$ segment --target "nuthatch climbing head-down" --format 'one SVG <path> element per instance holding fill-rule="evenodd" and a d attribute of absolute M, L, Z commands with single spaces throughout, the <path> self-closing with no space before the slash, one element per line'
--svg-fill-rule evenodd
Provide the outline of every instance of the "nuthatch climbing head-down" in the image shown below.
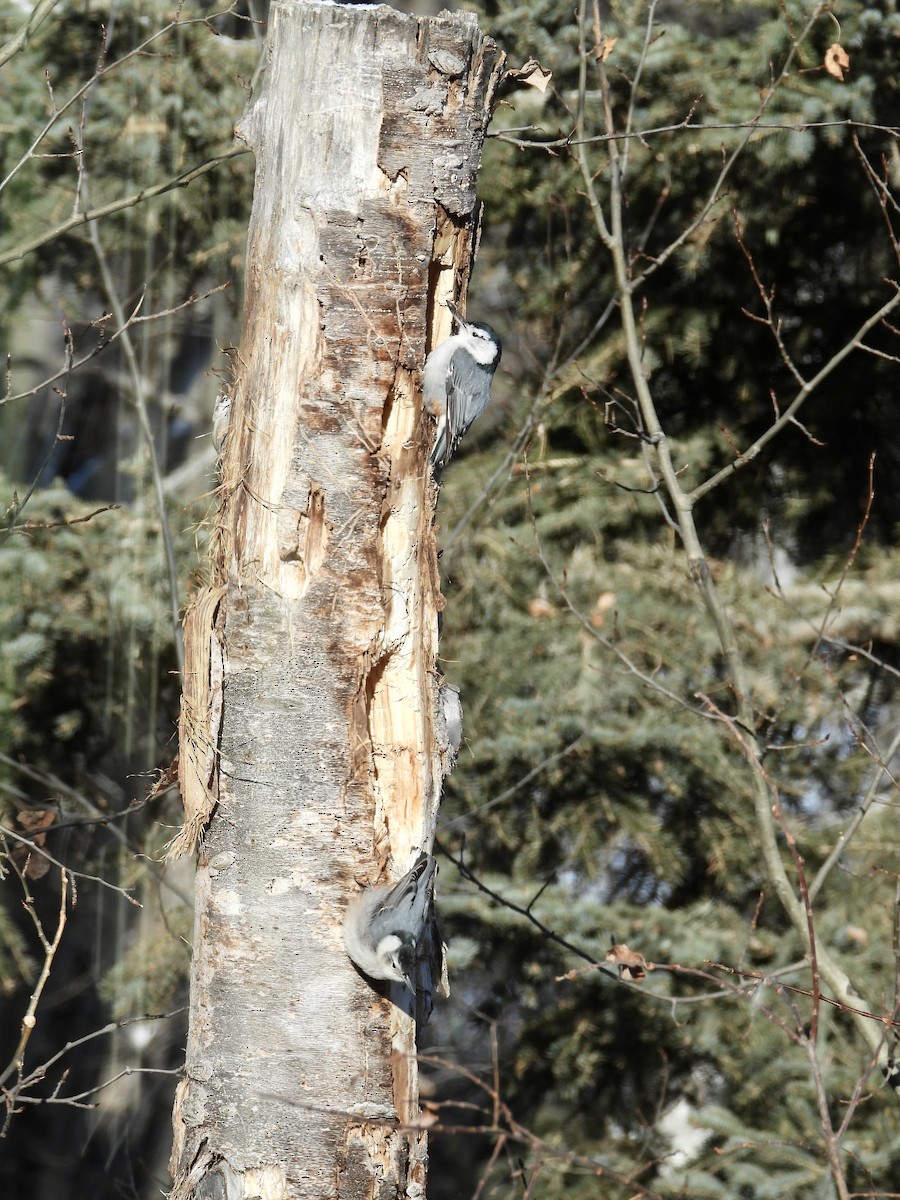
<path fill-rule="evenodd" d="M 349 902 L 344 922 L 344 944 L 349 957 L 363 973 L 371 978 L 402 983 L 410 992 L 415 993 L 414 976 L 418 944 L 432 913 L 434 885 L 437 861 L 422 851 L 409 871 L 394 883 L 369 887 Z"/>
<path fill-rule="evenodd" d="M 221 455 L 230 424 L 231 410 L 231 396 L 227 393 L 220 393 L 216 398 L 213 414 L 212 439 L 214 448 L 217 455 Z"/>
<path fill-rule="evenodd" d="M 439 690 L 439 697 L 446 738 L 446 762 L 448 770 L 452 769 L 457 760 L 462 739 L 463 725 L 463 716 L 458 687 L 447 683 L 442 683 Z"/>
<path fill-rule="evenodd" d="M 423 396 L 425 404 L 437 421 L 436 439 L 430 461 L 438 474 L 447 464 L 475 419 L 483 412 L 490 400 L 492 380 L 502 353 L 501 340 L 490 325 L 467 322 L 452 302 L 446 301 L 446 305 L 459 326 L 459 332 L 433 348 L 426 359 L 423 378 Z"/>

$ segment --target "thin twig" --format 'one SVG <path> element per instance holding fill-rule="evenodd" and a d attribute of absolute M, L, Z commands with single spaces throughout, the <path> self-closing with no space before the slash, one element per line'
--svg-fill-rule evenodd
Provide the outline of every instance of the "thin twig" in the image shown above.
<path fill-rule="evenodd" d="M 741 456 L 733 460 L 714 475 L 693 489 L 688 498 L 692 505 L 739 470 L 755 459 L 761 451 L 787 424 L 791 423 L 795 414 L 810 396 L 854 351 L 862 348 L 863 338 L 900 304 L 900 289 L 895 295 L 862 323 L 855 334 L 798 391 L 788 407 Z"/>
<path fill-rule="evenodd" d="M 33 387 L 25 391 L 0 397 L 0 407 L 21 400 L 32 398 L 69 372 L 73 373 L 101 354 L 118 340 L 125 330 L 118 327 L 112 334 L 102 340 L 90 351 L 71 363 L 71 367 L 65 366 Z M 231 280 L 208 289 L 201 295 L 193 293 L 185 300 L 166 309 L 143 315 L 138 315 L 138 310 L 143 300 L 143 295 L 135 310 L 128 319 L 125 329 L 138 325 L 170 317 L 231 287 Z M 94 326 L 100 322 L 96 321 L 90 323 Z"/>
<path fill-rule="evenodd" d="M 156 31 L 139 44 L 113 62 L 108 64 L 103 60 L 98 71 L 80 86 L 62 105 L 58 106 L 53 102 L 51 115 L 27 150 L 0 183 L 0 194 L 22 167 L 32 158 L 37 147 L 63 115 L 89 92 L 99 80 L 103 79 L 127 64 L 134 58 L 144 55 L 152 44 L 175 29 L 181 30 L 193 25 L 201 24 L 206 25 L 217 16 L 226 16 L 234 10 L 233 3 L 229 8 L 219 13 L 182 21 L 177 18 Z"/>
<path fill-rule="evenodd" d="M 39 0 L 26 20 L 20 28 L 17 34 L 0 48 L 0 67 L 4 66 L 13 57 L 28 46 L 33 36 L 61 0 Z"/>
<path fill-rule="evenodd" d="M 513 134 L 533 131 L 542 133 L 542 127 L 533 125 L 488 131 L 487 137 L 512 145 L 521 150 L 542 150 L 546 152 L 581 145 L 601 145 L 613 141 L 623 142 L 670 135 L 684 131 L 701 133 L 742 132 L 746 131 L 801 132 L 812 130 L 854 129 L 896 136 L 898 126 L 858 121 L 851 118 L 808 122 L 775 121 L 767 122 L 754 119 L 734 122 L 696 122 L 689 118 L 664 125 L 630 132 L 623 130 L 580 136 L 573 132 L 543 139 L 519 139 Z"/>
<path fill-rule="evenodd" d="M 128 890 L 111 883 L 102 877 L 89 874 L 74 869 L 61 862 L 34 841 L 1 824 L 0 835 L 9 838 L 45 859 L 60 870 L 77 879 L 82 879 L 99 884 L 104 887 L 117 893 L 135 907 L 142 908 L 142 904 L 132 896 Z"/>
<path fill-rule="evenodd" d="M 51 969 L 66 926 L 69 885 L 69 877 L 66 869 L 60 868 L 60 899 L 56 931 L 51 941 L 46 935 L 34 908 L 34 903 L 28 887 L 26 873 L 18 872 L 25 892 L 25 906 L 34 924 L 44 951 L 44 960 L 37 980 L 31 994 L 26 1012 L 22 1019 L 22 1025 L 18 1044 L 6 1068 L 0 1075 L 0 1088 L 11 1075 L 22 1070 L 26 1048 L 37 1022 L 36 1013 L 39 1001 L 50 975 Z"/>
<path fill-rule="evenodd" d="M 646 280 L 652 267 L 636 280 L 631 278 L 626 252 L 621 164 L 617 141 L 607 142 L 609 219 L 605 215 L 596 190 L 596 177 L 583 145 L 576 146 L 576 158 L 598 238 L 610 251 L 628 364 L 646 435 L 654 449 L 659 475 L 669 497 L 690 572 L 718 637 L 729 676 L 736 711 L 727 724 L 743 749 L 749 766 L 758 843 L 765 868 L 782 908 L 804 940 L 809 938 L 808 907 L 798 898 L 782 862 L 772 817 L 770 787 L 761 759 L 762 748 L 754 729 L 755 722 L 748 672 L 730 616 L 712 577 L 693 515 L 695 501 L 748 460 L 740 458 L 690 494 L 683 490 L 649 385 L 634 305 L 636 283 Z M 854 350 L 865 334 L 900 303 L 899 292 L 861 326 L 858 332 L 800 392 L 786 413 L 760 438 L 756 452 L 791 418 L 809 394 Z M 765 93 L 757 115 L 761 115 L 790 72 L 801 45 L 825 6 L 818 5 L 807 21 L 799 38 L 794 38 L 780 70 Z M 817 947 L 818 965 L 831 990 L 844 1002 L 855 994 L 846 974 L 821 947 Z M 585 44 L 585 2 L 581 0 L 579 11 L 579 99 L 576 132 L 579 137 L 583 132 L 587 56 Z M 880 1062 L 887 1060 L 881 1035 L 867 1021 L 858 1021 L 859 1032 Z M 615 129 L 605 66 L 600 62 L 598 69 L 607 133 Z M 672 254 L 689 234 L 685 231 L 666 248 L 656 265 Z M 749 140 L 749 133 L 726 163 L 725 174 Z M 716 199 L 724 174 L 708 196 L 708 206 Z"/>
<path fill-rule="evenodd" d="M 26 242 L 19 243 L 13 248 L 0 252 L 0 266 L 20 260 L 36 249 L 48 244 L 77 228 L 88 225 L 114 213 L 133 207 L 147 200 L 187 186 L 196 179 L 208 173 L 227 161 L 251 152 L 248 147 L 238 147 L 218 155 L 191 169 L 161 183 L 144 188 L 126 197 L 74 215 L 51 229 Z"/>
<path fill-rule="evenodd" d="M 15 523 L 22 513 L 39 485 L 48 465 L 57 451 L 57 446 L 61 439 L 65 419 L 68 379 L 74 354 L 74 341 L 68 323 L 64 321 L 65 353 L 67 385 L 62 389 L 57 389 L 60 401 L 56 428 L 44 458 L 35 471 L 32 481 L 22 499 L 14 502 L 7 514 L 7 526 L 0 538 L 0 543 L 5 542 L 15 531 Z"/>
<path fill-rule="evenodd" d="M 456 866 L 463 878 L 474 884 L 477 889 L 506 908 L 524 917 L 548 939 L 568 950 L 589 963 L 604 975 L 616 980 L 618 975 L 597 963 L 595 957 L 553 931 L 536 917 L 531 911 L 502 896 L 482 882 L 464 860 L 464 853 L 461 849 L 458 858 L 436 839 L 435 846 L 450 861 Z"/>

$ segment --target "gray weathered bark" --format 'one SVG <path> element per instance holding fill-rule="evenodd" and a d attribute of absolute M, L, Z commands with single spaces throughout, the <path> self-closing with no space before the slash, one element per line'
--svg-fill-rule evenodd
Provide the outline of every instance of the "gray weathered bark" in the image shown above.
<path fill-rule="evenodd" d="M 419 386 L 426 345 L 450 331 L 442 300 L 465 289 L 475 224 L 475 177 L 501 59 L 468 13 L 419 20 L 387 8 L 273 2 L 265 89 L 238 131 L 257 152 L 256 189 L 249 233 L 244 323 L 223 460 L 214 586 L 198 598 L 186 622 L 192 665 L 182 716 L 181 779 L 193 833 L 215 807 L 198 863 L 187 1070 L 175 1103 L 174 1197 L 423 1195 L 426 1157 L 425 1133 L 405 1127 L 419 1116 L 413 1020 L 403 996 L 381 997 L 357 974 L 342 950 L 341 925 L 346 901 L 359 887 L 405 871 L 412 848 L 431 846 L 447 748 L 437 745 L 437 614 L 441 604 L 433 532 L 434 491 L 426 461 L 433 430 L 422 414 Z"/>

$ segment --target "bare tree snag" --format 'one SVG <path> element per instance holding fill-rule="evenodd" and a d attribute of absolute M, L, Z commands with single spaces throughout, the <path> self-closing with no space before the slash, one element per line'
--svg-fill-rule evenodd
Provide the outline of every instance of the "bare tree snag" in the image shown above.
<path fill-rule="evenodd" d="M 434 428 L 422 414 L 419 378 L 427 348 L 450 330 L 442 300 L 465 289 L 474 234 L 476 172 L 502 58 L 468 13 L 419 20 L 391 9 L 277 1 L 270 8 L 269 63 L 263 93 L 238 130 L 257 156 L 256 188 L 248 240 L 244 323 L 223 457 L 215 584 L 227 590 L 210 620 L 187 621 L 187 628 L 224 646 L 223 704 L 204 696 L 181 740 L 209 737 L 207 714 L 222 713 L 214 793 L 219 799 L 199 855 L 187 1066 L 174 1109 L 173 1197 L 358 1197 L 425 1194 L 425 1134 L 406 1127 L 419 1117 L 413 1017 L 403 995 L 378 996 L 342 952 L 341 925 L 347 900 L 359 887 L 403 872 L 414 847 L 431 848 L 446 754 L 438 706 L 437 617 L 441 602 L 433 532 L 434 490 L 427 461 Z M 207 745 L 184 754 L 198 776 L 207 769 Z"/>

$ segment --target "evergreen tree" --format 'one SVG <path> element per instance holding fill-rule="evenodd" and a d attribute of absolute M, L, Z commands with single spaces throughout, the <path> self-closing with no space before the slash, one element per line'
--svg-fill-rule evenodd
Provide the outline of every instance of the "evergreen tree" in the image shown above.
<path fill-rule="evenodd" d="M 893 753 L 894 638 L 896 438 L 890 416 L 897 343 L 890 316 L 818 386 L 794 423 L 745 464 L 740 457 L 811 379 L 891 296 L 898 269 L 893 223 L 890 46 L 898 20 L 889 5 L 842 5 L 840 32 L 824 7 L 614 4 L 585 12 L 586 85 L 579 94 L 579 29 L 565 5 L 490 8 L 493 30 L 515 64 L 533 55 L 554 75 L 548 95 L 515 93 L 497 116 L 492 157 L 481 178 L 488 225 L 472 293 L 518 352 L 494 415 L 469 436 L 480 450 L 450 468 L 440 499 L 446 605 L 442 650 L 448 677 L 461 685 L 466 741 L 442 811 L 444 844 L 503 900 L 459 886 L 449 931 L 462 963 L 455 976 L 473 1015 L 454 1017 L 455 1037 L 490 1054 L 485 1017 L 496 1023 L 501 1096 L 518 1119 L 552 1143 L 629 1174 L 661 1193 L 717 1196 L 826 1195 L 829 1188 L 897 1189 L 891 1089 L 882 1090 L 859 1021 L 810 997 L 815 988 L 800 929 L 786 917 L 763 857 L 755 789 L 768 781 L 780 799 L 779 858 L 798 897 L 807 888 L 816 937 L 874 1009 L 870 1031 L 894 1011 L 892 784 L 880 767 Z M 693 515 L 735 644 L 731 656 L 692 576 L 636 388 L 611 252 L 593 219 L 579 150 L 609 222 L 615 168 L 623 190 L 621 241 L 638 316 L 639 364 L 686 492 L 737 460 L 739 469 L 695 504 Z M 627 987 L 579 967 L 579 952 L 603 965 L 611 940 L 671 966 Z M 597 1179 L 545 1165 L 538 1149 L 523 1160 L 541 1194 L 596 1195 Z M 682 1169 L 667 1162 L 667 1111 L 692 1113 L 706 1147 Z M 851 55 L 843 82 L 823 70 L 826 49 L 837 41 Z M 494 1194 L 515 1194 L 522 1185 L 495 1164 Z M 731 657 L 742 662 L 749 695 L 736 690 Z M 835 867 L 830 857 L 847 829 L 854 833 Z M 616 128 L 617 169 L 604 134 Z M 459 1171 L 457 1146 L 440 1143 Z M 528 439 L 525 459 L 507 452 Z"/>

